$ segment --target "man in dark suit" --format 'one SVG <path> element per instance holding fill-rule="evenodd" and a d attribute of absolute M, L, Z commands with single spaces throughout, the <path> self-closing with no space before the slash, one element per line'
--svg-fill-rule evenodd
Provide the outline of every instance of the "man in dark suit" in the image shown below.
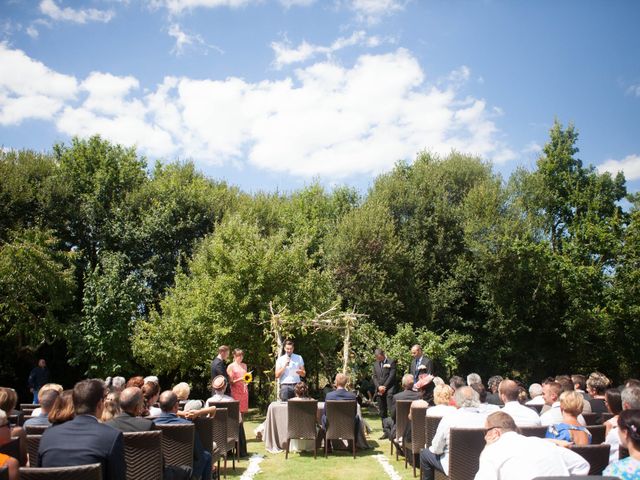
<path fill-rule="evenodd" d="M 410 368 L 410 372 L 414 378 L 414 386 L 418 381 L 422 375 L 428 375 L 435 376 L 433 361 L 423 353 L 422 347 L 416 343 L 411 349 L 411 354 L 413 358 Z M 424 394 L 424 399 L 432 404 L 434 383 L 429 383 L 426 387 Z"/>
<path fill-rule="evenodd" d="M 229 378 L 227 372 L 227 366 L 226 361 L 229 355 L 230 350 L 228 346 L 223 345 L 218 348 L 218 354 L 212 362 L 211 367 L 211 380 L 215 379 L 216 377 L 221 375 L 225 378 L 227 386 L 226 385 L 225 395 L 231 395 Z"/>
<path fill-rule="evenodd" d="M 403 391 L 400 392 L 394 395 L 390 407 L 390 418 L 383 419 L 383 431 L 384 433 L 383 438 L 393 438 L 395 435 L 396 409 L 397 401 L 402 400 L 418 400 L 422 398 L 421 393 L 413 390 L 414 382 L 413 374 L 407 373 L 402 378 L 402 383 Z"/>
<path fill-rule="evenodd" d="M 336 389 L 326 394 L 325 400 L 356 400 L 356 395 L 352 392 L 346 390 L 346 386 L 349 380 L 348 376 L 342 373 L 338 373 L 335 378 L 335 383 Z M 322 424 L 326 429 L 326 402 L 322 416 Z M 357 415 L 355 420 L 357 421 Z"/>
<path fill-rule="evenodd" d="M 113 428 L 98 422 L 97 417 L 101 416 L 104 405 L 105 388 L 102 381 L 95 379 L 78 382 L 74 387 L 72 396 L 76 417 L 71 420 L 47 429 L 43 434 L 39 447 L 38 456 L 38 467 L 53 467 L 72 466 L 98 463 L 102 463 L 102 479 L 107 480 L 125 480 L 126 474 L 126 467 L 124 453 L 123 434 Z"/>
<path fill-rule="evenodd" d="M 388 358 L 382 350 L 378 348 L 374 351 L 375 361 L 373 369 L 373 381 L 376 391 L 378 402 L 378 408 L 380 416 L 383 421 L 388 416 L 387 413 L 391 408 L 396 385 L 396 361 Z"/>
<path fill-rule="evenodd" d="M 142 391 L 137 387 L 128 387 L 121 392 L 120 397 L 120 405 L 123 411 L 105 424 L 123 432 L 132 432 L 149 431 L 155 428 L 153 421 L 139 416 L 144 409 Z"/>

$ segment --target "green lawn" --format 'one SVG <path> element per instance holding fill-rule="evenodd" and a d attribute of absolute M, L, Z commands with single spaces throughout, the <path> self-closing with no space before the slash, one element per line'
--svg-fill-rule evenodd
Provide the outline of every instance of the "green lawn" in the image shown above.
<path fill-rule="evenodd" d="M 315 461 L 312 453 L 291 453 L 286 461 L 284 452 L 275 455 L 265 452 L 264 443 L 255 439 L 254 429 L 264 420 L 264 416 L 249 414 L 245 421 L 245 430 L 248 441 L 248 450 L 250 455 L 257 453 L 265 457 L 260 464 L 260 472 L 254 477 L 258 480 L 313 479 L 331 480 L 336 479 L 373 480 L 389 478 L 375 456 L 383 453 L 403 480 L 413 479 L 412 470 L 410 466 L 405 470 L 402 457 L 396 463 L 395 456 L 390 456 L 390 444 L 388 440 L 377 440 L 382 435 L 379 417 L 369 412 L 365 409 L 363 413 L 368 423 L 373 430 L 367 439 L 373 449 L 357 452 L 355 461 L 350 452 L 342 451 L 331 453 L 327 459 L 324 458 L 324 451 L 318 453 L 318 457 Z M 235 473 L 231 468 L 231 461 L 228 465 L 228 479 L 239 479 L 247 468 L 248 460 L 242 460 L 236 467 Z"/>

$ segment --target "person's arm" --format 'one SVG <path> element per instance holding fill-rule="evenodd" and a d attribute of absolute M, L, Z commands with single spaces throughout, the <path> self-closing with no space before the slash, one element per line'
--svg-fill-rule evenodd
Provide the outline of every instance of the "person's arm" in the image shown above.
<path fill-rule="evenodd" d="M 19 480 L 19 468 L 20 466 L 18 460 L 12 457 L 11 457 L 6 461 L 5 465 L 8 469 L 9 476 L 9 480 Z"/>
<path fill-rule="evenodd" d="M 437 429 L 432 441 L 432 444 L 430 448 L 431 451 L 436 454 L 442 454 L 444 451 L 447 442 L 450 429 L 449 424 L 445 416 L 440 422 Z"/>
<path fill-rule="evenodd" d="M 583 476 L 588 475 L 590 468 L 590 464 L 580 455 L 568 448 L 557 447 L 559 451 L 563 461 L 569 472 L 570 476 Z"/>
<path fill-rule="evenodd" d="M 276 379 L 279 379 L 282 375 L 286 369 L 289 363 L 290 360 L 287 356 L 286 360 L 280 360 L 284 357 L 280 357 L 276 362 L 275 375 Z"/>
<path fill-rule="evenodd" d="M 201 409 L 197 410 L 191 410 L 187 412 L 178 412 L 178 415 L 187 419 L 192 420 L 198 417 L 209 415 L 215 418 L 216 408 L 214 405 L 209 407 L 205 407 Z M 182 415 L 179 414 L 182 413 Z"/>
<path fill-rule="evenodd" d="M 304 365 L 304 361 L 302 357 L 300 355 L 300 365 L 297 371 L 295 372 L 301 377 L 306 377 L 306 373 Z"/>

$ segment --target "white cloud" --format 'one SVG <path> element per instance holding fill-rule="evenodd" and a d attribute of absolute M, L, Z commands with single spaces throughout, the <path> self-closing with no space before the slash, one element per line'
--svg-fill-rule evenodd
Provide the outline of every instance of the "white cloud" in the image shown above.
<path fill-rule="evenodd" d="M 228 7 L 233 8 L 242 7 L 252 3 L 255 3 L 260 0 L 151 0 L 150 5 L 155 8 L 162 7 L 167 8 L 171 14 L 180 14 L 186 10 L 190 10 L 201 7 L 206 8 Z"/>
<path fill-rule="evenodd" d="M 614 175 L 621 171 L 623 172 L 627 180 L 636 180 L 640 179 L 640 155 L 633 154 L 627 156 L 621 160 L 610 159 L 597 166 L 597 170 L 601 173 L 608 172 Z"/>
<path fill-rule="evenodd" d="M 35 39 L 39 37 L 39 31 L 32 25 L 31 25 L 26 29 L 26 33 L 32 38 Z"/>
<path fill-rule="evenodd" d="M 637 97 L 640 97 L 640 84 L 636 85 L 632 85 L 627 89 L 627 93 L 633 95 Z"/>
<path fill-rule="evenodd" d="M 0 76 L 0 124 L 5 125 L 18 124 L 23 120 L 29 118 L 51 119 L 63 106 L 64 102 L 73 98 L 77 90 L 77 83 L 74 77 L 61 74 L 51 70 L 41 63 L 28 57 L 23 51 L 11 49 L 4 43 L 0 43 L 0 63 L 3 67 L 3 72 Z"/>
<path fill-rule="evenodd" d="M 335 40 L 331 45 L 327 46 L 314 45 L 304 41 L 296 47 L 292 47 L 290 43 L 286 38 L 281 42 L 272 42 L 271 47 L 275 55 L 274 63 L 275 68 L 279 69 L 287 65 L 306 61 L 318 55 L 325 55 L 329 57 L 334 53 L 340 50 L 351 46 L 362 45 L 369 47 L 376 47 L 386 42 L 391 44 L 393 39 L 382 39 L 376 36 L 368 36 L 365 31 L 355 31 L 348 37 L 341 37 Z"/>
<path fill-rule="evenodd" d="M 450 86 L 425 83 L 425 74 L 415 57 L 404 48 L 382 55 L 362 55 L 350 67 L 323 61 L 296 70 L 293 76 L 281 80 L 250 82 L 234 77 L 223 79 L 193 79 L 185 77 L 167 77 L 154 89 L 143 91 L 135 77 L 122 77 L 95 71 L 82 81 L 53 72 L 20 52 L 4 49 L 5 54 L 18 57 L 33 70 L 23 69 L 13 77 L 1 79 L 0 120 L 6 124 L 18 123 L 21 117 L 51 118 L 61 133 L 86 136 L 98 133 L 115 142 L 138 146 L 141 152 L 156 157 L 189 157 L 202 164 L 247 163 L 263 170 L 307 177 L 319 175 L 335 180 L 352 175 L 374 175 L 391 168 L 398 159 L 412 160 L 418 151 L 425 149 L 444 154 L 452 149 L 477 154 L 498 162 L 510 161 L 515 155 L 500 139 L 500 133 L 493 122 L 495 114 L 484 100 L 471 97 L 460 98 L 455 81 Z M 25 84 L 40 86 L 25 90 Z M 44 117 L 38 116 L 41 111 L 49 112 Z"/>
<path fill-rule="evenodd" d="M 523 153 L 528 154 L 538 154 L 542 152 L 543 147 L 535 141 L 531 141 L 526 145 L 522 151 Z"/>
<path fill-rule="evenodd" d="M 201 49 L 206 53 L 212 48 L 220 53 L 224 53 L 223 50 L 216 46 L 207 44 L 200 34 L 191 34 L 182 30 L 179 24 L 175 24 L 170 25 L 168 32 L 170 36 L 174 38 L 176 43 L 171 51 L 174 55 L 181 56 L 189 49 Z"/>
<path fill-rule="evenodd" d="M 54 20 L 60 21 L 64 21 L 83 24 L 92 21 L 107 23 L 115 16 L 114 12 L 110 10 L 100 10 L 91 8 L 87 9 L 74 9 L 70 7 L 61 8 L 56 4 L 54 0 L 42 0 L 39 6 L 40 12 Z"/>
<path fill-rule="evenodd" d="M 406 4 L 406 0 L 350 0 L 349 3 L 350 8 L 356 12 L 359 20 L 371 24 L 378 23 L 381 19 L 383 17 L 397 12 L 403 10 Z"/>
<path fill-rule="evenodd" d="M 295 6 L 309 6 L 314 3 L 315 3 L 315 0 L 279 0 L 280 4 L 284 6 L 285 8 L 289 8 Z"/>

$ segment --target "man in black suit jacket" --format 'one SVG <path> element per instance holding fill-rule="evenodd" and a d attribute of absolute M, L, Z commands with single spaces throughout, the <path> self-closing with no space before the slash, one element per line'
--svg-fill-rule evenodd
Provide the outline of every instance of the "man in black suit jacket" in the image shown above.
<path fill-rule="evenodd" d="M 421 346 L 417 344 L 411 348 L 411 354 L 413 358 L 410 368 L 410 372 L 414 378 L 414 386 L 418 381 L 420 376 L 424 374 L 435 376 L 434 365 L 432 360 L 424 354 Z M 432 404 L 434 384 L 431 381 L 426 387 L 424 394 L 424 399 Z"/>
<path fill-rule="evenodd" d="M 383 438 L 395 438 L 396 408 L 398 400 L 419 400 L 423 397 L 421 393 L 413 390 L 414 382 L 413 377 L 409 372 L 402 377 L 402 383 L 403 391 L 400 392 L 394 395 L 392 403 L 390 407 L 390 418 L 383 419 L 383 431 L 384 433 Z"/>
<path fill-rule="evenodd" d="M 137 387 L 129 387 L 122 391 L 120 395 L 120 405 L 123 413 L 117 415 L 112 419 L 104 423 L 122 432 L 137 432 L 154 430 L 155 426 L 152 420 L 138 416 L 143 412 L 143 398 L 142 391 Z"/>
<path fill-rule="evenodd" d="M 231 395 L 229 378 L 227 372 L 227 366 L 226 361 L 229 355 L 230 350 L 228 346 L 223 345 L 219 347 L 217 357 L 212 361 L 211 368 L 211 380 L 215 379 L 216 377 L 221 375 L 225 378 L 226 382 L 226 386 L 225 395 Z"/>
<path fill-rule="evenodd" d="M 396 361 L 388 358 L 382 350 L 377 348 L 374 353 L 376 360 L 373 369 L 373 381 L 377 395 L 379 414 L 383 420 L 388 416 L 387 413 L 391 406 L 396 389 Z"/>
<path fill-rule="evenodd" d="M 38 457 L 38 467 L 53 467 L 72 466 L 98 463 L 102 463 L 102 479 L 107 480 L 126 480 L 126 468 L 124 452 L 123 434 L 113 428 L 98 422 L 97 417 L 101 416 L 104 405 L 105 386 L 101 380 L 92 379 L 79 382 L 75 385 L 72 395 L 76 418 L 66 422 L 49 428 L 44 432 L 39 446 Z"/>

